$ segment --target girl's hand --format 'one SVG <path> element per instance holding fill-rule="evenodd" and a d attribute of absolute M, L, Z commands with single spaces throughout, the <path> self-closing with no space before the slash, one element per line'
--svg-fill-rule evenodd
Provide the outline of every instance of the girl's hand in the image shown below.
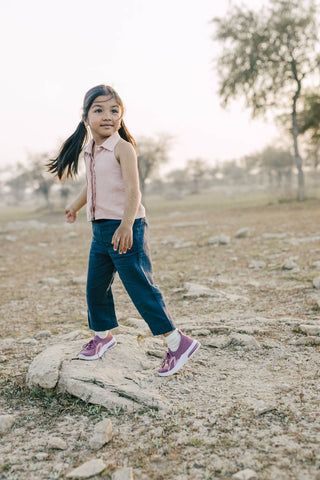
<path fill-rule="evenodd" d="M 114 251 L 116 251 L 119 247 L 119 254 L 126 253 L 128 249 L 131 249 L 133 242 L 133 235 L 132 228 L 128 226 L 122 225 L 120 223 L 120 225 L 115 232 L 113 236 L 112 241 Z"/>
<path fill-rule="evenodd" d="M 66 217 L 66 222 L 69 223 L 74 223 L 77 217 L 77 212 L 70 207 L 66 207 L 65 211 Z"/>

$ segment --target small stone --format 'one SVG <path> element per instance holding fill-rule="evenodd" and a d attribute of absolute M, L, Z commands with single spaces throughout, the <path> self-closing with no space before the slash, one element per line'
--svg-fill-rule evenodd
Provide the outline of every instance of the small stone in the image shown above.
<path fill-rule="evenodd" d="M 58 279 L 50 277 L 46 278 L 44 278 L 40 280 L 40 284 L 41 283 L 45 285 L 50 285 L 52 286 L 61 284 L 60 283 L 60 281 Z"/>
<path fill-rule="evenodd" d="M 87 280 L 87 276 L 86 275 L 82 275 L 84 276 L 74 277 L 72 280 L 73 283 L 76 284 L 86 284 Z"/>
<path fill-rule="evenodd" d="M 36 339 L 45 338 L 49 338 L 51 336 L 51 332 L 48 330 L 41 330 L 43 331 L 39 331 L 35 336 Z"/>
<path fill-rule="evenodd" d="M 261 269 L 266 268 L 266 262 L 262 260 L 252 260 L 249 265 L 249 268 L 252 269 Z"/>
<path fill-rule="evenodd" d="M 42 461 L 48 458 L 48 453 L 44 452 L 38 452 L 40 453 L 36 453 L 34 456 L 38 461 Z"/>
<path fill-rule="evenodd" d="M 66 235 L 65 236 L 64 238 L 68 239 L 72 238 L 76 238 L 78 235 L 76 232 L 72 231 L 70 232 Z"/>
<path fill-rule="evenodd" d="M 15 235 L 7 235 L 6 237 L 5 235 L 5 240 L 10 242 L 14 242 L 17 241 L 18 237 Z"/>
<path fill-rule="evenodd" d="M 229 245 L 230 243 L 230 236 L 228 236 L 224 234 L 219 234 L 221 235 L 210 237 L 208 241 L 209 245 Z"/>
<path fill-rule="evenodd" d="M 59 437 L 52 437 L 48 440 L 47 447 L 51 449 L 62 450 L 66 450 L 68 447 L 67 443 L 62 439 Z"/>
<path fill-rule="evenodd" d="M 277 389 L 277 391 L 287 393 L 293 390 L 293 387 L 289 386 L 291 385 L 285 384 L 280 384 L 276 387 Z"/>
<path fill-rule="evenodd" d="M 300 338 L 299 338 L 290 342 L 290 344 L 299 346 L 300 345 L 320 345 L 320 336 L 308 336 Z"/>
<path fill-rule="evenodd" d="M 297 264 L 291 259 L 288 259 L 284 261 L 284 262 L 281 266 L 282 269 L 285 270 L 291 270 L 299 268 Z"/>
<path fill-rule="evenodd" d="M 21 345 L 22 344 L 29 345 L 37 345 L 38 343 L 38 341 L 34 338 L 27 338 L 20 340 Z"/>
<path fill-rule="evenodd" d="M 15 421 L 15 416 L 13 415 L 0 415 L 0 433 L 5 433 L 10 430 Z"/>
<path fill-rule="evenodd" d="M 7 357 L 6 357 L 2 355 L 0 355 L 0 363 L 3 363 L 7 361 Z"/>
<path fill-rule="evenodd" d="M 117 471 L 112 474 L 111 480 L 133 480 L 133 469 L 130 467 L 126 467 Z"/>
<path fill-rule="evenodd" d="M 90 448 L 94 450 L 97 450 L 101 448 L 112 439 L 112 423 L 110 419 L 104 419 L 104 420 L 95 425 L 93 436 L 91 438 L 89 442 Z"/>
<path fill-rule="evenodd" d="M 230 342 L 234 345 L 244 346 L 245 347 L 260 348 L 260 344 L 252 335 L 234 333 L 230 336 Z"/>
<path fill-rule="evenodd" d="M 224 234 L 220 234 L 219 237 L 219 244 L 222 245 L 229 245 L 230 243 L 230 236 L 228 236 Z"/>
<path fill-rule="evenodd" d="M 280 239 L 285 238 L 286 234 L 284 233 L 264 233 L 263 235 L 262 233 L 262 238 L 265 239 Z"/>
<path fill-rule="evenodd" d="M 244 227 L 240 229 L 235 233 L 235 238 L 247 238 L 249 234 L 249 228 L 245 227 Z"/>
<path fill-rule="evenodd" d="M 303 333 L 308 334 L 306 335 L 313 336 L 320 335 L 320 325 L 314 325 L 304 324 L 299 326 L 299 330 Z"/>
<path fill-rule="evenodd" d="M 184 297 L 192 297 L 211 296 L 216 296 L 216 294 L 213 290 L 208 287 L 201 285 L 187 282 L 185 285 L 186 290 L 187 290 L 185 294 L 184 292 Z"/>
<path fill-rule="evenodd" d="M 316 261 L 312 263 L 311 267 L 316 269 L 320 269 L 320 261 Z"/>
<path fill-rule="evenodd" d="M 66 475 L 66 478 L 70 478 L 83 479 L 88 478 L 92 476 L 100 474 L 106 467 L 106 464 L 100 459 L 93 459 L 87 462 L 86 462 L 70 472 Z"/>
<path fill-rule="evenodd" d="M 275 407 L 263 401 L 259 401 L 255 404 L 254 408 L 254 412 L 256 416 L 259 416 L 271 411 L 275 410 Z"/>
<path fill-rule="evenodd" d="M 233 475 L 232 478 L 235 480 L 255 480 L 257 479 L 257 475 L 256 472 L 250 469 L 247 469 L 240 471 Z"/>
<path fill-rule="evenodd" d="M 318 289 L 319 291 L 320 287 L 320 276 L 319 276 L 313 279 L 313 288 Z"/>

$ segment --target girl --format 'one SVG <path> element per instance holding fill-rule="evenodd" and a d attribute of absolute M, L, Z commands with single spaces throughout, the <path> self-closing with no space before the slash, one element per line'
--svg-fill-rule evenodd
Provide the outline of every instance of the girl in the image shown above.
<path fill-rule="evenodd" d="M 111 288 L 116 271 L 139 313 L 147 323 L 153 335 L 164 335 L 168 347 L 168 351 L 158 372 L 159 376 L 169 376 L 178 371 L 200 347 L 200 343 L 185 335 L 175 327 L 158 288 L 153 284 L 151 261 L 148 240 L 148 225 L 145 218 L 145 209 L 141 203 L 135 141 L 128 131 L 123 120 L 124 107 L 119 95 L 111 86 L 99 85 L 89 90 L 84 98 L 82 119 L 76 130 L 63 144 L 57 157 L 48 163 L 49 171 L 55 174 L 61 180 L 65 173 L 67 177 L 77 175 L 79 155 L 84 148 L 87 182 L 75 200 L 65 210 L 67 222 L 72 223 L 76 220 L 78 211 L 87 203 L 87 218 L 92 224 L 93 236 L 89 259 L 87 283 L 87 302 L 89 327 L 95 332 L 94 338 L 84 345 L 78 357 L 85 360 L 95 360 L 117 344 L 110 330 L 118 326 Z M 89 131 L 92 138 L 85 147 Z"/>

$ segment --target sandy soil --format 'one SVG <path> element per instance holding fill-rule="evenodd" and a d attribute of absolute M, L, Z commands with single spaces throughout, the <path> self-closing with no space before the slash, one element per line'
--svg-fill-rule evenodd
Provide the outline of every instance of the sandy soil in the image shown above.
<path fill-rule="evenodd" d="M 150 202 L 149 215 L 155 281 L 161 288 L 177 325 L 200 340 L 203 346 L 185 368 L 173 377 L 157 379 L 159 392 L 172 406 L 167 412 L 135 408 L 130 409 L 106 408 L 87 404 L 71 396 L 26 387 L 26 374 L 32 359 L 49 345 L 59 342 L 64 335 L 87 327 L 84 279 L 90 242 L 90 229 L 83 216 L 72 226 L 64 224 L 63 214 L 34 214 L 37 223 L 32 223 L 32 215 L 20 214 L 10 223 L 7 211 L 1 222 L 1 269 L 2 283 L 0 333 L 0 369 L 1 381 L 0 414 L 15 414 L 14 426 L 0 437 L 0 480 L 43 479 L 63 479 L 71 469 L 92 458 L 102 458 L 107 465 L 106 471 L 92 479 L 109 479 L 115 470 L 126 465 L 133 468 L 137 480 L 188 479 L 231 479 L 234 474 L 245 469 L 255 470 L 257 479 L 306 480 L 320 478 L 320 366 L 317 328 L 320 324 L 319 306 L 320 291 L 313 287 L 313 279 L 320 276 L 320 252 L 319 203 L 315 201 L 255 206 L 245 205 L 202 205 L 195 196 L 188 206 L 182 201 L 168 204 L 162 213 L 157 203 Z M 95 424 L 105 417 L 112 419 L 114 439 L 97 452 L 90 451 L 88 440 Z M 139 316 L 117 279 L 114 290 L 120 326 L 126 324 L 126 319 Z M 213 296 L 188 294 L 190 282 L 210 288 Z M 62 437 L 68 447 L 60 451 L 46 445 L 51 437 Z M 310 339 L 301 325 L 312 325 L 317 332 Z M 236 231 L 246 226 L 249 230 L 246 238 L 235 238 Z M 216 237 L 222 234 L 230 237 L 230 243 L 218 245 Z M 152 337 L 136 339 L 152 344 Z M 286 261 L 291 270 L 282 268 Z"/>

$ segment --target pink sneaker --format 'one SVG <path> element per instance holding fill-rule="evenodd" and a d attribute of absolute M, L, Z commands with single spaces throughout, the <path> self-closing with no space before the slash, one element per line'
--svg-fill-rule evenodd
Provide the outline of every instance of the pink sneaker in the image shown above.
<path fill-rule="evenodd" d="M 103 355 L 106 351 L 114 347 L 117 343 L 115 339 L 110 332 L 109 332 L 106 338 L 102 339 L 97 335 L 91 340 L 83 346 L 81 351 L 79 352 L 78 357 L 79 359 L 88 360 L 93 360 L 97 359 Z"/>
<path fill-rule="evenodd" d="M 179 330 L 181 337 L 180 345 L 177 351 L 173 352 L 169 349 L 165 357 L 161 367 L 158 371 L 159 376 L 168 376 L 172 375 L 178 371 L 194 354 L 198 350 L 200 346 L 199 342 L 185 335 Z"/>

